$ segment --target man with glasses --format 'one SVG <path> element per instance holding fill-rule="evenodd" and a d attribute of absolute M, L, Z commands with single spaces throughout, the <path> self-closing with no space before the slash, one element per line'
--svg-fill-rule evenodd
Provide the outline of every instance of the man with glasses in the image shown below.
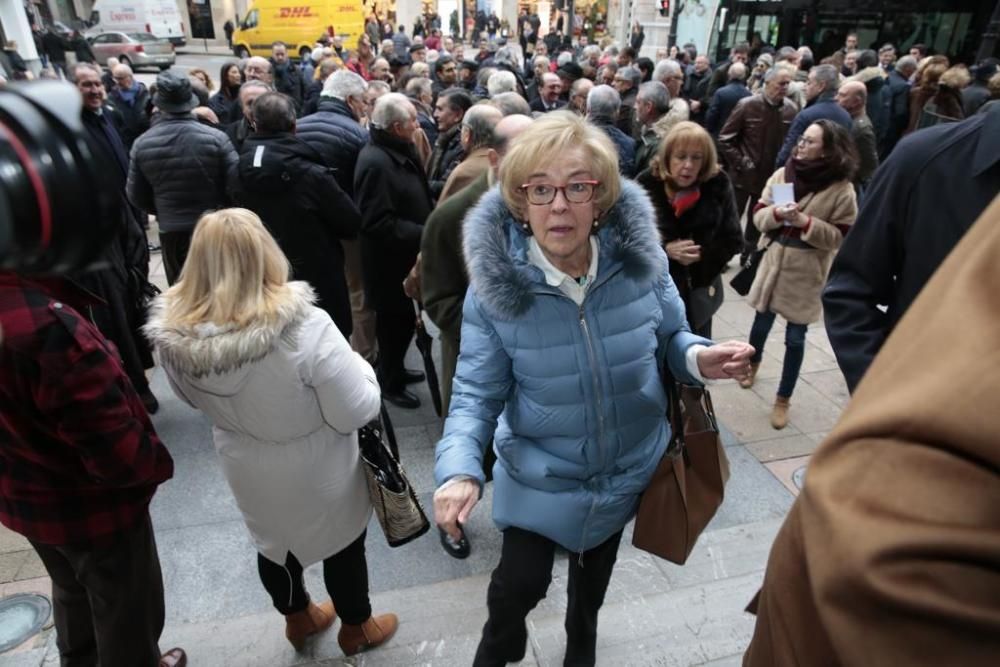
<path fill-rule="evenodd" d="M 828 119 L 841 125 L 850 130 L 852 123 L 851 117 L 836 101 L 836 94 L 839 87 L 840 76 L 835 65 L 820 65 L 812 68 L 808 76 L 805 90 L 807 105 L 794 120 L 775 162 L 775 168 L 783 167 L 806 128 L 820 119 Z"/>
<path fill-rule="evenodd" d="M 269 85 L 273 85 L 274 77 L 273 68 L 270 61 L 262 57 L 254 56 L 248 59 L 244 67 L 244 76 L 246 81 L 255 80 L 260 81 Z"/>
<path fill-rule="evenodd" d="M 569 109 L 580 115 L 585 117 L 587 109 L 587 98 L 594 85 L 592 80 L 586 78 L 582 78 L 574 82 L 570 91 L 570 96 Z"/>
<path fill-rule="evenodd" d="M 797 112 L 795 105 L 786 95 L 794 74 L 794 66 L 783 64 L 769 70 L 764 76 L 764 85 L 760 94 L 745 98 L 738 103 L 719 134 L 718 143 L 721 155 L 734 187 L 737 210 L 741 216 L 749 201 L 756 204 L 771 173 L 771 168 Z M 748 216 L 744 231 L 744 248 L 741 254 L 741 266 L 756 247 L 760 232 Z"/>
<path fill-rule="evenodd" d="M 619 93 L 621 100 L 621 104 L 616 124 L 618 128 L 628 136 L 633 136 L 634 131 L 635 107 L 639 86 L 642 80 L 642 73 L 637 67 L 629 65 L 619 67 L 613 79 L 613 86 Z"/>
<path fill-rule="evenodd" d="M 120 115 L 122 121 L 121 136 L 126 148 L 130 150 L 136 139 L 150 127 L 150 119 L 147 109 L 150 98 L 148 90 L 144 84 L 136 80 L 130 67 L 119 64 L 112 69 L 112 76 L 115 84 L 108 94 L 108 101 Z"/>

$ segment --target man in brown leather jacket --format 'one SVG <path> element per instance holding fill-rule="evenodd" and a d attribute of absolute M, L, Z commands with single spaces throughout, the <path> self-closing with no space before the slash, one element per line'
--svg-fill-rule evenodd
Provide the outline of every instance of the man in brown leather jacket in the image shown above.
<path fill-rule="evenodd" d="M 745 98 L 738 103 L 720 132 L 718 140 L 720 150 L 735 190 L 737 209 L 742 215 L 748 201 L 753 205 L 759 198 L 766 182 L 773 172 L 772 166 L 781 148 L 797 110 L 794 104 L 786 98 L 788 87 L 795 73 L 786 67 L 776 67 L 765 73 L 764 86 L 761 94 Z M 758 229 L 748 220 L 744 234 L 745 243 L 741 258 L 742 264 L 753 250 L 759 237 Z"/>

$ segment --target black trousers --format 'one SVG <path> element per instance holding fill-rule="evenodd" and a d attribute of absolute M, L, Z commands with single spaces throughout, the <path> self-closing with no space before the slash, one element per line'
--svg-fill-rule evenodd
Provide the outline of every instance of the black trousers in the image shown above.
<path fill-rule="evenodd" d="M 401 284 L 395 289 L 379 294 L 374 306 L 376 317 L 376 335 L 379 351 L 377 368 L 380 385 L 383 392 L 397 393 L 405 389 L 406 385 L 404 375 L 404 361 L 415 331 L 416 313 L 412 300 L 404 294 Z"/>
<path fill-rule="evenodd" d="M 344 624 L 359 625 L 371 616 L 368 575 L 365 548 L 366 530 L 356 540 L 343 550 L 323 561 L 324 583 L 337 612 Z M 271 597 L 274 606 L 283 616 L 307 609 L 310 599 L 303 582 L 303 567 L 292 553 L 288 553 L 284 566 L 277 564 L 258 553 L 258 570 L 263 586 Z"/>
<path fill-rule="evenodd" d="M 112 544 L 103 547 L 46 545 L 31 542 L 52 580 L 54 621 L 61 667 L 153 667 L 158 665 L 160 656 L 158 641 L 164 625 L 164 596 L 161 571 L 150 518 L 147 513 L 134 527 L 116 536 Z"/>
<path fill-rule="evenodd" d="M 746 214 L 746 219 L 744 229 L 744 247 L 741 253 L 741 264 L 743 264 L 746 257 L 750 255 L 755 249 L 761 233 L 753 223 L 753 208 L 760 198 L 761 192 L 754 193 L 737 186 L 734 190 L 736 203 L 738 214 L 742 217 L 749 201 L 750 207 Z"/>
<path fill-rule="evenodd" d="M 525 656 L 527 639 L 526 616 L 545 596 L 550 583 L 556 543 L 534 532 L 512 527 L 504 530 L 501 559 L 491 578 L 487 596 L 488 618 L 474 661 L 474 667 L 497 666 L 519 661 Z M 595 664 L 597 621 L 616 559 L 622 532 L 618 531 L 603 543 L 581 554 L 569 554 L 568 599 L 565 627 L 567 634 L 567 645 L 564 666 L 590 666 Z"/>
<path fill-rule="evenodd" d="M 188 231 L 160 232 L 161 254 L 168 285 L 173 285 L 178 279 L 186 259 L 188 253 L 193 231 L 193 229 Z"/>

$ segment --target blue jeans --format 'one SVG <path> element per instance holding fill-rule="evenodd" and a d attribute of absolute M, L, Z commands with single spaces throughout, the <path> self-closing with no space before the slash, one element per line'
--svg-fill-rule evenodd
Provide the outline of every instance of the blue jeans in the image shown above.
<path fill-rule="evenodd" d="M 786 328 L 785 342 L 786 348 L 783 363 L 782 375 L 777 392 L 778 396 L 790 399 L 799 375 L 804 356 L 804 349 L 807 325 L 788 322 Z M 755 349 L 755 354 L 751 359 L 751 363 L 760 363 L 766 339 L 775 321 L 776 314 L 770 311 L 762 312 L 757 312 L 751 329 L 749 342 Z"/>

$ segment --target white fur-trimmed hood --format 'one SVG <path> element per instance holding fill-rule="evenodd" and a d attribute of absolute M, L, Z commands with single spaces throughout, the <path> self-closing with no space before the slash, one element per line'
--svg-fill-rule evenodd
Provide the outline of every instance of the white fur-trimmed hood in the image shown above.
<path fill-rule="evenodd" d="M 514 218 L 503 199 L 497 186 L 481 198 L 479 203 L 468 214 L 463 225 L 463 248 L 471 283 L 481 304 L 494 314 L 507 319 L 515 318 L 527 312 L 535 297 L 538 270 L 526 263 L 525 250 L 528 236 Z M 610 266 L 620 263 L 625 274 L 631 279 L 652 286 L 668 271 L 667 258 L 661 246 L 653 207 L 643 187 L 623 179 L 620 198 L 601 219 L 598 237 L 600 244 L 599 277 Z"/>
<path fill-rule="evenodd" d="M 280 340 L 293 341 L 298 328 L 310 312 L 316 299 L 313 289 L 307 282 L 289 282 L 290 298 L 280 304 L 277 317 L 270 321 L 256 321 L 242 328 L 205 323 L 185 328 L 168 325 L 165 320 L 165 301 L 163 296 L 158 297 L 152 305 L 148 322 L 143 329 L 146 336 L 155 347 L 162 363 L 193 379 L 214 375 L 229 374 L 266 356 Z"/>

